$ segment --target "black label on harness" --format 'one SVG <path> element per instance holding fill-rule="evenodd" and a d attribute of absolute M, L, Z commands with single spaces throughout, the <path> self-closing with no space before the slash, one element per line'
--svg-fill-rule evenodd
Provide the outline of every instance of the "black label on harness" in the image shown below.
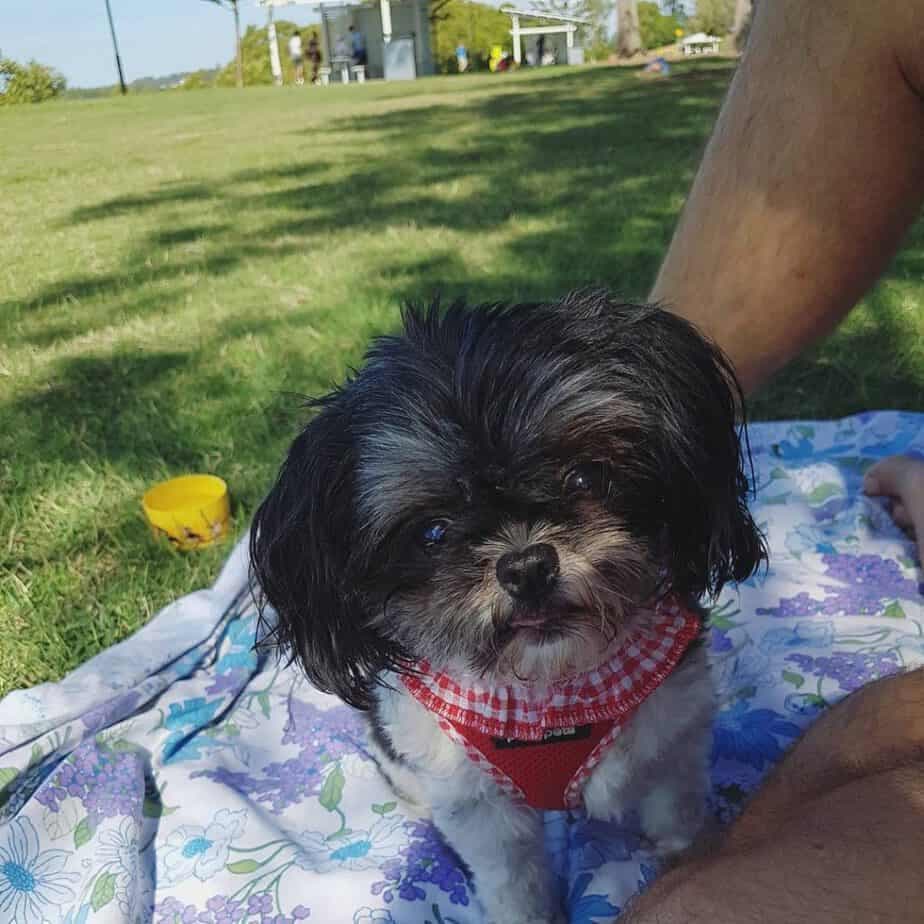
<path fill-rule="evenodd" d="M 493 738 L 493 744 L 498 749 L 508 749 L 568 742 L 590 738 L 592 726 L 588 724 L 580 726 L 546 730 L 540 740 L 527 740 L 512 738 Z"/>

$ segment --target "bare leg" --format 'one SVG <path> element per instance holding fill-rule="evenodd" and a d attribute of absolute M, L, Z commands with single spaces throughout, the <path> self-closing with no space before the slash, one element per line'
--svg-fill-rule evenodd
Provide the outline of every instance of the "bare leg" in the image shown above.
<path fill-rule="evenodd" d="M 924 461 L 906 456 L 893 456 L 878 463 L 867 472 L 864 481 L 864 489 L 867 494 L 874 496 L 884 495 L 893 498 L 892 515 L 898 524 L 912 533 L 917 538 L 919 560 L 924 562 Z"/>
<path fill-rule="evenodd" d="M 633 906 L 626 924 L 769 924 L 773 922 L 842 924 L 921 921 L 924 881 L 919 862 L 924 848 L 924 672 L 920 671 L 874 683 L 845 700 L 813 726 L 773 775 L 714 854 L 689 862 L 665 876 Z"/>
<path fill-rule="evenodd" d="M 904 0 L 776 0 L 760 4 L 746 57 L 735 77 L 652 296 L 695 322 L 730 355 L 747 390 L 752 390 L 808 344 L 835 325 L 875 280 L 924 201 L 924 6 Z M 900 922 L 920 921 L 924 895 L 921 859 L 924 854 L 924 673 L 916 672 L 876 683 L 849 697 L 808 731 L 715 851 L 672 870 L 635 904 L 627 919 L 635 924 L 718 924 Z M 907 463 L 889 459 L 872 470 L 866 490 L 899 498 L 898 517 L 919 523 L 918 491 Z"/>
<path fill-rule="evenodd" d="M 729 354 L 747 391 L 752 390 L 806 346 L 832 328 L 876 280 L 921 206 L 924 186 L 924 5 L 906 0 L 768 0 L 759 5 L 749 47 L 733 81 L 652 296 L 692 320 Z"/>

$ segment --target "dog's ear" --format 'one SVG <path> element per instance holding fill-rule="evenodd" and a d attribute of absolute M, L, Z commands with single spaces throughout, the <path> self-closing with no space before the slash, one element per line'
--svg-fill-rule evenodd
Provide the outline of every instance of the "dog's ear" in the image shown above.
<path fill-rule="evenodd" d="M 696 596 L 717 594 L 726 582 L 748 579 L 767 558 L 765 542 L 747 507 L 752 466 L 747 435 L 743 395 L 729 360 L 688 322 L 663 311 L 658 318 L 661 353 L 668 358 L 661 368 L 662 384 L 657 420 L 660 441 L 658 466 L 664 475 L 664 520 L 667 524 L 667 563 L 675 590 Z"/>
<path fill-rule="evenodd" d="M 342 407 L 342 392 L 320 402 L 320 411 L 294 442 L 274 486 L 255 514 L 250 541 L 251 572 L 258 590 L 261 609 L 268 602 L 276 612 L 277 621 L 264 620 L 269 630 L 262 644 L 273 644 L 300 663 L 310 680 L 322 691 L 334 693 L 357 708 L 369 708 L 373 678 L 385 666 L 387 646 L 370 627 L 357 586 L 359 569 L 356 564 L 354 498 L 355 447 L 346 411 Z"/>

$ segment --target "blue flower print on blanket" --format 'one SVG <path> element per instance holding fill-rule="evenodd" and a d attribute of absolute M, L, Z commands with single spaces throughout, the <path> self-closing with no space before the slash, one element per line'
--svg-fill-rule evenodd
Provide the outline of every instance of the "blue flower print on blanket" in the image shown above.
<path fill-rule="evenodd" d="M 99 833 L 97 855 L 102 862 L 102 868 L 108 876 L 105 880 L 111 884 L 120 910 L 126 919 L 133 920 L 142 910 L 139 905 L 141 896 L 138 887 L 144 875 L 140 862 L 139 854 L 141 827 L 135 819 L 123 818 L 117 827 L 108 827 Z"/>
<path fill-rule="evenodd" d="M 431 824 L 419 820 L 405 825 L 406 843 L 398 851 L 398 856 L 387 861 L 381 866 L 384 878 L 371 886 L 371 893 L 382 897 L 387 904 L 393 902 L 396 897 L 410 902 L 426 900 L 427 888 L 430 884 L 447 896 L 451 903 L 464 906 L 469 904 L 468 885 L 459 859 Z"/>
<path fill-rule="evenodd" d="M 196 775 L 208 777 L 253 798 L 256 802 L 267 804 L 273 813 L 279 813 L 320 792 L 324 784 L 326 774 L 339 758 L 354 758 L 360 761 L 365 756 L 360 749 L 364 741 L 363 724 L 358 714 L 347 706 L 336 705 L 325 711 L 290 694 L 286 702 L 288 717 L 283 729 L 281 744 L 297 746 L 298 753 L 284 760 L 272 760 L 255 772 L 224 769 L 198 771 Z"/>
<path fill-rule="evenodd" d="M 405 848 L 406 840 L 403 816 L 387 817 L 382 816 L 367 830 L 351 830 L 332 840 L 330 836 L 316 831 L 305 831 L 298 839 L 299 846 L 295 859 L 296 864 L 306 871 L 329 872 L 336 869 L 361 870 L 383 868 L 398 856 L 401 850 Z"/>
<path fill-rule="evenodd" d="M 80 878 L 80 874 L 66 870 L 72 857 L 68 851 L 59 849 L 42 849 L 39 836 L 31 820 L 26 817 L 11 820 L 0 835 L 0 919 L 25 924 L 39 924 L 58 913 L 63 905 L 72 900 L 75 894 L 73 886 Z"/>
<path fill-rule="evenodd" d="M 758 770 L 776 764 L 783 755 L 786 746 L 800 734 L 800 727 L 778 715 L 773 709 L 749 709 L 746 701 L 740 701 L 720 713 L 714 731 L 714 758 L 716 762 L 724 759 L 740 761 Z"/>
<path fill-rule="evenodd" d="M 247 814 L 245 810 L 235 811 L 220 809 L 206 826 L 184 825 L 175 828 L 168 834 L 158 855 L 158 881 L 168 885 L 175 885 L 193 876 L 202 881 L 209 879 L 223 869 L 227 861 L 232 842 L 244 832 Z"/>
<path fill-rule="evenodd" d="M 53 813 L 61 811 L 64 800 L 77 800 L 86 812 L 86 824 L 91 831 L 104 819 L 122 815 L 132 816 L 140 813 L 144 797 L 144 780 L 140 754 L 130 751 L 116 751 L 92 740 L 83 743 L 59 765 L 36 795 L 36 801 Z"/>
<path fill-rule="evenodd" d="M 249 596 L 245 542 L 235 548 L 215 586 L 170 605 L 135 636 L 96 657 L 59 683 L 13 693 L 0 702 L 0 922 L 111 924 L 483 924 L 476 889 L 458 856 L 429 821 L 390 788 L 367 751 L 364 718 L 349 707 L 313 689 L 299 672 L 253 650 L 257 623 Z M 768 538 L 772 559 L 767 571 L 727 591 L 710 607 L 706 639 L 720 706 L 713 730 L 709 808 L 721 822 L 732 822 L 746 800 L 813 720 L 866 682 L 924 664 L 924 613 L 915 547 L 892 522 L 884 504 L 861 496 L 865 468 L 891 451 L 924 451 L 924 417 L 888 412 L 831 421 L 758 424 L 751 431 L 758 494 L 752 511 Z M 576 924 L 608 923 L 657 877 L 658 867 L 631 811 L 617 825 L 591 821 L 579 812 L 546 813 L 544 830 L 550 877 L 565 917 Z"/>
<path fill-rule="evenodd" d="M 758 614 L 788 618 L 812 615 L 873 615 L 886 612 L 897 618 L 902 601 L 916 602 L 921 596 L 920 580 L 907 574 L 914 572 L 915 566 L 909 558 L 906 564 L 879 555 L 826 553 L 821 556 L 825 581 L 818 589 L 824 597 L 820 600 L 807 591 L 803 591 L 794 596 L 781 599 L 776 606 L 758 608 Z"/>

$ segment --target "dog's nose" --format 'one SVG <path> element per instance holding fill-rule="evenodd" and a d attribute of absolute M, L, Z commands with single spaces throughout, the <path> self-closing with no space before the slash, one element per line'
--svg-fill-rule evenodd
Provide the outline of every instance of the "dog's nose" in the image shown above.
<path fill-rule="evenodd" d="M 523 601 L 537 601 L 546 596 L 556 583 L 559 573 L 559 559 L 555 548 L 548 543 L 533 544 L 522 551 L 505 553 L 496 563 L 496 575 L 501 586 L 515 599 Z"/>

